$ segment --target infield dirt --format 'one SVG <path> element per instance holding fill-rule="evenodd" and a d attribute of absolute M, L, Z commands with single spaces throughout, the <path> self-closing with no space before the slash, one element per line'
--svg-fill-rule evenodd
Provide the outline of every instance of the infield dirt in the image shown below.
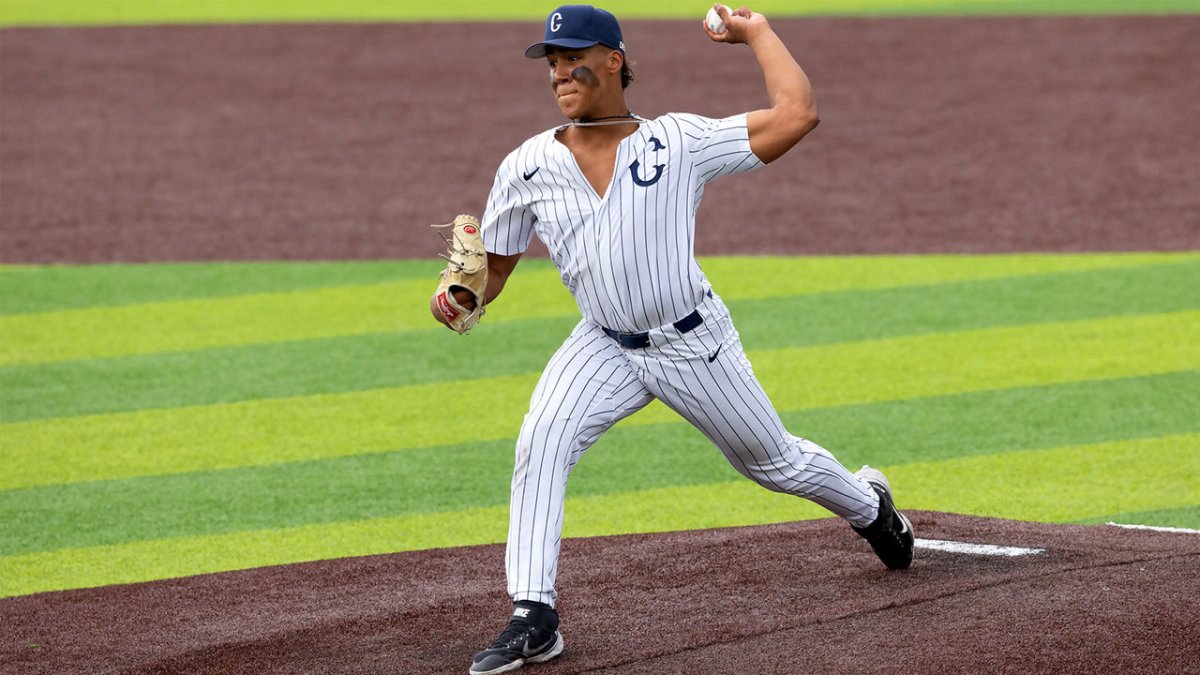
<path fill-rule="evenodd" d="M 910 514 L 920 537 L 1041 548 L 1044 552 L 1011 558 L 919 550 L 912 569 L 889 573 L 851 530 L 837 519 L 744 528 L 567 540 L 564 544 L 560 579 L 562 627 L 567 649 L 560 659 L 529 670 L 547 675 L 578 672 L 711 673 L 1079 672 L 1195 673 L 1196 616 L 1200 616 L 1200 535 L 1010 522 L 921 512 Z M 493 545 L 316 562 L 142 584 L 34 595 L 0 602 L 5 638 L 0 658 L 14 672 L 236 673 L 465 673 L 471 656 L 499 632 L 508 610 L 502 569 L 503 546 Z"/>
<path fill-rule="evenodd" d="M 559 122 L 537 65 L 520 57 L 536 25 L 367 25 L 4 30 L 0 36 L 0 260 L 7 263 L 427 257 L 442 246 L 426 224 L 481 209 L 497 163 L 522 139 Z M 1200 248 L 1200 173 L 1194 132 L 1200 74 L 1200 17 L 1155 18 L 827 20 L 775 21 L 816 84 L 824 123 L 799 149 L 764 171 L 715 183 L 706 194 L 696 237 L 701 254 L 1188 250 Z M 566 655 L 531 672 L 1200 672 L 1194 645 L 1200 637 L 1200 536 L 1068 527 L 917 513 L 918 536 L 1046 548 L 1041 555 L 1001 558 L 921 551 L 912 571 L 888 574 L 847 527 L 835 521 L 566 541 L 560 581 Z M 501 546 L 487 546 L 338 560 L 116 587 L 48 593 L 0 601 L 0 670 L 7 672 L 464 672 L 471 654 L 495 636 L 506 613 Z M 706 43 L 694 22 L 628 22 L 626 32 L 638 79 L 629 95 L 636 112 L 650 116 L 674 109 L 721 116 L 765 104 L 750 54 Z"/>

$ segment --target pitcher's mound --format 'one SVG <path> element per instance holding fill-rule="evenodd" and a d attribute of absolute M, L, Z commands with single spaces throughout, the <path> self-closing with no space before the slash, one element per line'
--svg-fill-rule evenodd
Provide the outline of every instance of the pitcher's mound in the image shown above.
<path fill-rule="evenodd" d="M 627 672 L 643 673 L 906 672 L 1197 672 L 1195 644 L 1200 606 L 1200 536 L 1093 526 L 1059 526 L 917 512 L 910 514 L 922 547 L 911 570 L 889 573 L 849 528 L 836 519 L 742 528 L 568 540 L 563 543 L 559 607 L 567 650 L 553 662 L 528 667 L 530 673 Z M 104 671 L 213 673 L 314 672 L 466 673 L 472 654 L 497 636 L 507 618 L 502 546 L 482 546 L 335 560 L 131 585 L 27 596 L 0 602 L 0 661 L 22 673 Z M 935 549 L 939 540 L 1034 550 L 963 552 Z"/>

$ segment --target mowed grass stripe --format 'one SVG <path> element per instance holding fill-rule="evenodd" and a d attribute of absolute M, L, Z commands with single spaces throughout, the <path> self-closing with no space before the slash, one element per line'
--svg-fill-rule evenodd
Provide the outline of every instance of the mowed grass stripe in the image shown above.
<path fill-rule="evenodd" d="M 450 384 L 463 376 L 492 377 L 526 374 L 542 368 L 579 319 L 568 317 L 501 323 L 462 338 L 441 327 L 405 333 L 386 333 L 273 343 L 250 346 L 18 366 L 0 367 L 0 422 L 6 422 L 322 394 L 332 394 L 443 382 Z M 464 363 L 470 363 L 471 373 L 464 373 Z"/>
<path fill-rule="evenodd" d="M 289 292 L 153 303 L 121 307 L 89 309 L 0 317 L 0 332 L 6 339 L 0 346 L 0 366 L 200 349 L 233 345 L 375 333 L 427 330 L 430 326 L 428 300 L 435 282 L 424 279 Z M 575 305 L 553 272 L 545 270 L 528 273 L 514 283 L 528 301 L 513 318 L 534 318 L 567 314 Z"/>
<path fill-rule="evenodd" d="M 1200 258 L 1173 263 L 1132 268 L 1073 271 L 1000 279 L 974 280 L 940 284 L 730 302 L 731 311 L 745 343 L 755 349 L 813 345 L 1023 324 L 1032 324 L 1200 309 Z"/>
<path fill-rule="evenodd" d="M 455 439 L 466 443 L 515 437 L 537 374 L 470 380 L 453 387 L 439 383 L 336 395 L 324 395 L 0 425 L 0 436 L 10 468 L 0 478 L 0 489 L 161 474 L 370 453 L 446 444 L 448 412 L 461 409 L 463 391 L 505 392 L 478 409 L 470 425 L 455 426 Z M 1173 372 L 1200 368 L 1200 352 L 1193 340 L 1200 331 L 1200 310 L 1166 314 L 1011 327 L 811 347 L 767 350 L 750 354 L 766 389 L 781 411 L 925 397 L 982 390 Z M 674 414 L 657 402 L 625 423 L 642 424 L 675 420 Z"/>
<path fill-rule="evenodd" d="M 0 555 L 158 539 L 503 505 L 508 502 L 508 478 L 513 466 L 513 441 L 505 440 L 225 470 L 0 491 Z M 1200 371 L 1157 376 L 1024 388 L 790 413 L 785 420 L 792 430 L 827 445 L 846 465 L 902 463 L 1200 431 Z M 718 451 L 688 424 L 621 426 L 603 437 L 573 472 L 570 495 L 579 497 L 739 479 Z"/>
<path fill-rule="evenodd" d="M 547 12 L 547 5 L 530 1 L 458 0 L 452 3 L 380 2 L 376 0 L 262 0 L 243 2 L 231 0 L 195 0 L 191 2 L 165 2 L 161 0 L 111 0 L 104 2 L 47 2 L 43 0 L 5 0 L 0 17 L 0 26 L 157 24 L 162 23 L 206 23 L 386 21 L 390 22 L 488 20 L 542 20 Z M 1071 14 L 1197 12 L 1194 0 L 973 0 L 762 0 L 754 9 L 773 17 L 824 15 L 851 16 Z M 635 0 L 610 0 L 604 6 L 623 19 L 696 19 L 696 3 L 691 0 L 662 0 L 652 3 Z"/>
<path fill-rule="evenodd" d="M 1200 434 L 1186 434 L 1153 439 L 1000 454 L 961 459 L 915 463 L 897 467 L 888 474 L 900 502 L 913 508 L 1045 522 L 1068 522 L 1095 515 L 1200 506 Z"/>
<path fill-rule="evenodd" d="M 515 375 L 540 370 L 578 319 L 573 315 L 559 318 L 496 323 L 462 340 L 443 329 L 291 341 L 258 345 L 0 368 L 0 422 L 183 406 L 405 386 L 460 378 L 463 350 L 469 350 L 475 377 Z M 733 300 L 729 303 L 746 346 L 755 349 L 811 345 L 998 326 L 1200 308 L 1200 259 L 1165 264 L 865 290 L 842 291 L 764 299 Z"/>
<path fill-rule="evenodd" d="M 86 265 L 0 266 L 1 315 L 33 313 L 103 306 L 116 306 L 175 300 L 222 297 L 418 279 L 431 280 L 445 266 L 429 260 L 408 261 L 251 262 L 175 263 Z"/>
<path fill-rule="evenodd" d="M 278 293 L 148 303 L 0 317 L 0 366 L 202 349 L 227 346 L 386 332 L 429 329 L 428 300 L 434 284 L 432 278 L 401 281 Z M 1143 254 L 1099 256 L 1007 256 L 860 258 L 842 260 L 833 258 L 713 259 L 704 263 L 725 299 L 767 298 L 859 288 L 874 288 L 1027 275 L 1074 269 L 1113 268 L 1184 261 L 1200 255 Z M 484 327 L 501 322 L 573 315 L 578 311 L 553 268 L 543 260 L 527 269 L 524 264 L 509 282 L 505 295 L 495 304 Z M 761 283 L 763 268 L 769 268 L 781 278 L 796 278 L 795 287 Z"/>
<path fill-rule="evenodd" d="M 1200 435 L 1192 434 L 1131 441 L 1025 451 L 887 468 L 900 504 L 909 509 L 929 509 L 1028 520 L 1065 521 L 1111 513 L 1190 507 L 1200 502 Z M 507 527 L 507 505 L 493 507 L 197 537 L 187 537 L 0 557 L 0 597 L 63 589 L 132 582 L 319 559 L 503 541 Z M 828 516 L 827 512 L 804 500 L 767 491 L 745 480 L 568 499 L 564 535 L 572 537 L 758 524 Z M 864 546 L 864 565 L 878 564 Z"/>

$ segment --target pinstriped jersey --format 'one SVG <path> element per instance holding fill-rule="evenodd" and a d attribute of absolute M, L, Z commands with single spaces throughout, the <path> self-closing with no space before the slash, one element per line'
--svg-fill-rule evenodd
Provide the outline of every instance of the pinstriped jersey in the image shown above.
<path fill-rule="evenodd" d="M 611 183 L 602 198 L 588 182 L 570 150 L 555 138 L 560 126 L 530 138 L 505 158 L 498 170 L 482 221 L 482 234 L 487 251 L 507 256 L 525 251 L 534 233 L 545 243 L 563 281 L 575 299 L 585 320 L 622 332 L 640 332 L 674 322 L 695 310 L 709 286 L 694 256 L 695 217 L 707 181 L 763 166 L 750 149 L 746 113 L 718 120 L 691 114 L 670 113 L 640 125 L 636 133 L 620 141 Z"/>

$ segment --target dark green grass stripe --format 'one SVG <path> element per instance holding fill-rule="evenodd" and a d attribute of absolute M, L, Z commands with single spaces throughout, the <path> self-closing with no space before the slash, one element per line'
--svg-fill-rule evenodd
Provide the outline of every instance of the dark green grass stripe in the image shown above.
<path fill-rule="evenodd" d="M 496 324 L 489 331 L 489 339 L 458 338 L 441 327 L 414 333 L 365 335 L 197 351 L 0 368 L 0 421 L 4 422 L 325 393 L 340 393 L 453 379 L 509 375 L 537 371 L 547 360 L 578 321 L 578 317 Z"/>
<path fill-rule="evenodd" d="M 1200 308 L 1200 260 L 1141 268 L 1074 271 L 1028 277 L 967 282 L 922 287 L 892 288 L 860 292 L 821 294 L 729 303 L 745 344 L 754 349 L 828 343 L 1032 323 L 1064 321 Z"/>
<path fill-rule="evenodd" d="M 837 451 L 846 465 L 873 462 L 884 465 L 917 461 L 932 461 L 1020 449 L 1043 448 L 1189 433 L 1200 430 L 1200 371 L 1186 371 L 1160 375 L 1012 389 L 858 406 L 800 411 L 782 415 L 790 430 Z"/>
<path fill-rule="evenodd" d="M 1173 527 L 1195 529 L 1200 529 L 1200 504 L 1172 509 L 1114 514 L 1077 521 L 1082 524 L 1098 524 L 1112 522 L 1126 524 L 1146 525 L 1162 527 Z"/>
<path fill-rule="evenodd" d="M 4 368 L 0 369 L 0 421 L 13 421 L 323 393 L 334 393 L 417 384 L 473 376 L 486 377 L 539 371 L 578 318 L 564 318 L 485 325 L 460 343 L 440 327 L 424 332 L 362 336 Z M 1020 278 L 729 302 L 748 350 L 807 345 L 1008 325 L 1171 311 L 1200 307 L 1200 261 L 1125 269 L 1062 273 Z M 471 369 L 464 372 L 464 350 L 469 350 Z"/>
<path fill-rule="evenodd" d="M 0 315 L 16 314 L 151 302 L 208 298 L 426 278 L 430 279 L 432 289 L 434 276 L 442 266 L 431 260 L 333 262 L 190 263 L 80 266 L 43 266 L 0 269 Z"/>
<path fill-rule="evenodd" d="M 512 441 L 504 441 L 188 474 L 86 483 L 0 492 L 0 555 L 166 537 L 226 532 L 505 504 L 512 463 Z M 1200 431 L 1200 370 L 1165 375 L 986 392 L 899 402 L 807 411 L 784 415 L 790 430 L 826 445 L 849 467 L 868 462 L 884 465 Z M 603 437 L 578 466 L 570 484 L 569 496 L 597 495 L 667 486 L 740 480 L 716 450 L 687 424 L 619 427 Z"/>

